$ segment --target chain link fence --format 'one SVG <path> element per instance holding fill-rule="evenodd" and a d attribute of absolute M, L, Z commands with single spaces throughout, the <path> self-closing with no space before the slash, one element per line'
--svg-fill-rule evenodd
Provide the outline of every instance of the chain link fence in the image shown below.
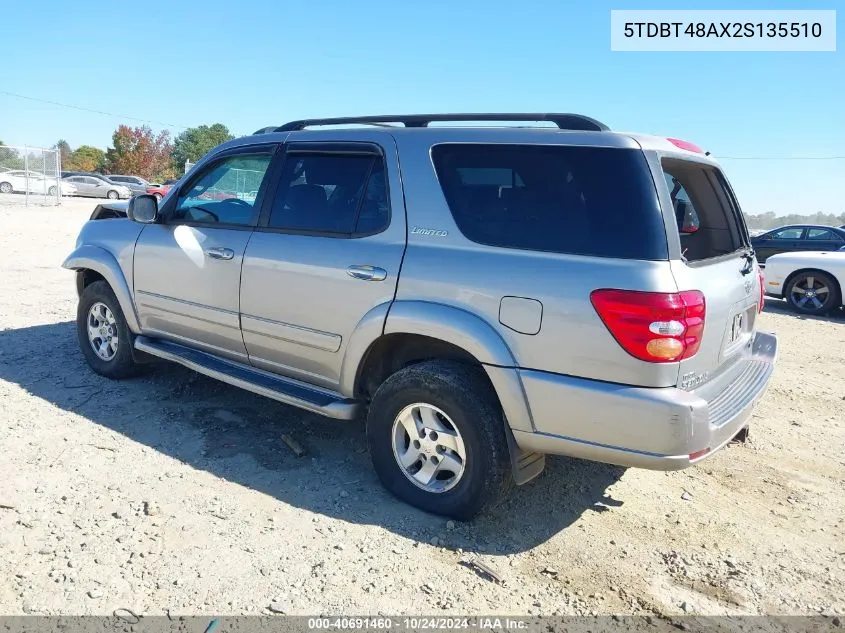
<path fill-rule="evenodd" d="M 11 204 L 51 206 L 61 204 L 62 195 L 72 195 L 73 186 L 61 180 L 61 158 L 59 150 L 25 146 L 16 146 L 0 145 L 0 204 Z"/>

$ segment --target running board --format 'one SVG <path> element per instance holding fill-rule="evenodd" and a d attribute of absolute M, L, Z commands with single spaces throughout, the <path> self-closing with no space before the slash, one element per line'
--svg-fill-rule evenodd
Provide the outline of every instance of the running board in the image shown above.
<path fill-rule="evenodd" d="M 238 362 L 225 359 L 169 341 L 141 336 L 137 336 L 134 345 L 135 349 L 159 358 L 180 364 L 199 373 L 232 385 L 275 400 L 332 418 L 348 420 L 356 418 L 360 411 L 362 403 L 325 390 L 312 387 L 304 383 L 272 374 Z"/>

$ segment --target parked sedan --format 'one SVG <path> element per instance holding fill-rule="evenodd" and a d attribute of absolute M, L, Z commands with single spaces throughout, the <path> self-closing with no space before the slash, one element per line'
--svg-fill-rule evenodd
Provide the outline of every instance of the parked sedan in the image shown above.
<path fill-rule="evenodd" d="M 162 184 L 152 184 L 147 188 L 146 193 L 155 196 L 159 202 L 178 181 L 178 179 L 171 179 L 166 181 Z"/>
<path fill-rule="evenodd" d="M 784 298 L 792 309 L 799 313 L 813 315 L 826 313 L 842 305 L 842 290 L 845 286 L 845 250 L 834 252 L 806 252 L 784 253 L 771 256 L 768 260 L 765 272 L 765 294 Z"/>
<path fill-rule="evenodd" d="M 110 181 L 124 185 L 130 189 L 133 195 L 144 194 L 151 185 L 148 181 L 138 176 L 114 174 L 110 174 L 107 176 Z"/>
<path fill-rule="evenodd" d="M 8 170 L 0 174 L 0 193 L 10 193 L 15 192 L 55 196 L 59 187 L 62 195 L 77 195 L 77 189 L 73 184 L 51 177 L 39 172 L 20 170 Z"/>
<path fill-rule="evenodd" d="M 105 178 L 92 175 L 75 175 L 64 180 L 73 184 L 77 187 L 79 196 L 98 197 L 112 199 L 121 199 L 130 198 L 132 194 L 131 190 L 124 185 L 112 182 Z"/>
<path fill-rule="evenodd" d="M 750 239 L 759 263 L 766 263 L 768 258 L 779 253 L 806 251 L 838 251 L 845 243 L 845 229 L 830 226 L 816 225 L 791 225 L 772 230 Z"/>

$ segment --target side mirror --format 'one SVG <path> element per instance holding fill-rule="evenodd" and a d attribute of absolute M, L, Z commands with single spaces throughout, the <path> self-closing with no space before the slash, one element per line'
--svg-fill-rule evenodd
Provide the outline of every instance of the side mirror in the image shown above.
<path fill-rule="evenodd" d="M 158 207 L 158 201 L 154 195 L 145 194 L 140 194 L 129 199 L 127 211 L 128 218 L 134 221 L 145 224 L 150 224 L 155 223 L 158 219 L 159 212 Z"/>

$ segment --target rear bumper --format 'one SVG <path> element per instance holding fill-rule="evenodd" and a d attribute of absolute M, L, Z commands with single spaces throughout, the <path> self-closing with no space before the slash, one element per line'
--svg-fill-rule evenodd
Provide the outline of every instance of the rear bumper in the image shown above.
<path fill-rule="evenodd" d="M 733 368 L 729 382 L 720 381 L 714 386 L 708 383 L 693 392 L 674 388 L 646 388 L 625 386 L 534 371 L 519 370 L 530 407 L 534 431 L 513 430 L 515 440 L 522 449 L 541 453 L 565 455 L 626 466 L 660 470 L 673 470 L 685 468 L 717 452 L 746 426 L 755 406 L 767 388 L 777 358 L 777 339 L 773 334 L 757 332 L 749 354 Z"/>

